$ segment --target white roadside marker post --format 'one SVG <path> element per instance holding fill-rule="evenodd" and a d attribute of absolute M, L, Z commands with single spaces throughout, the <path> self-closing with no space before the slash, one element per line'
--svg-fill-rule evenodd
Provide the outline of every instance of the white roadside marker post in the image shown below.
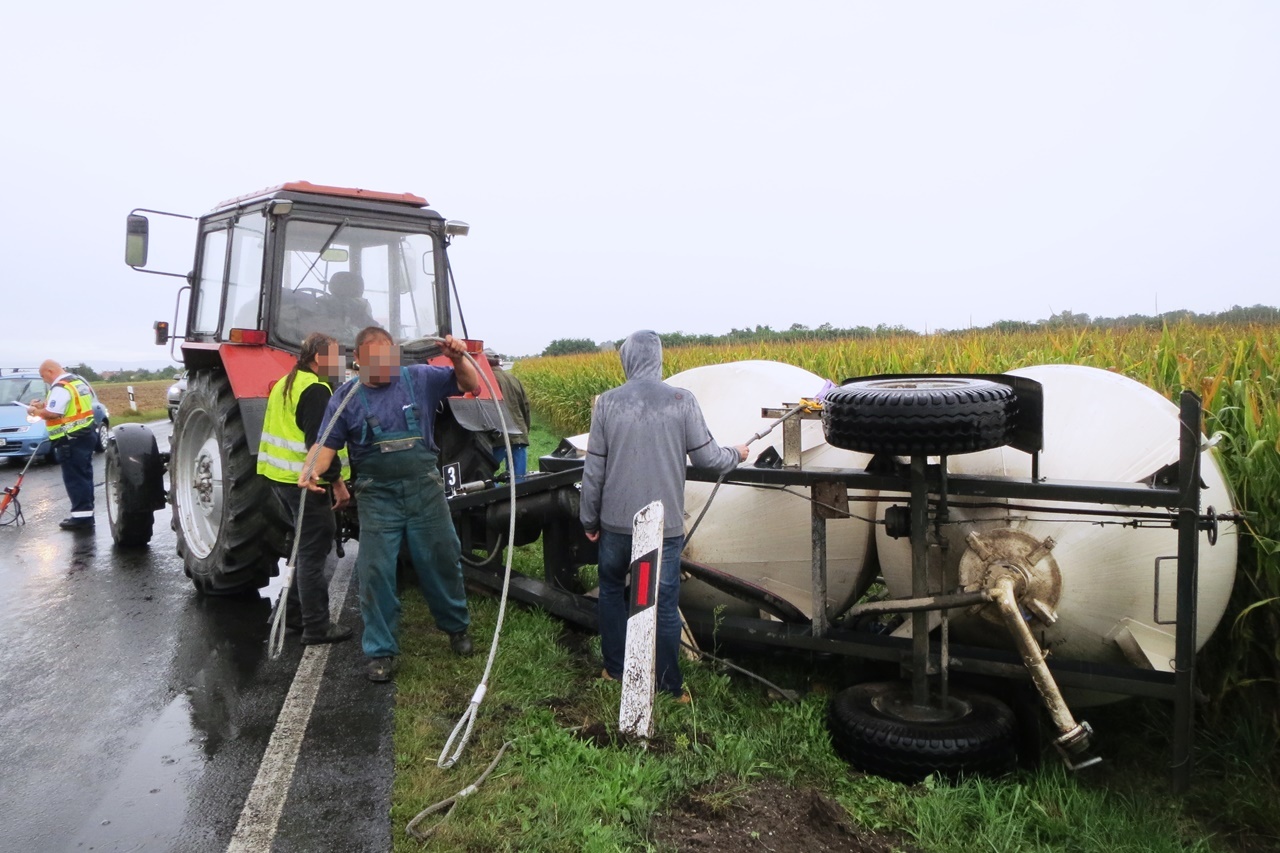
<path fill-rule="evenodd" d="M 639 511 L 633 519 L 633 540 L 630 565 L 631 599 L 627 625 L 619 720 L 619 729 L 622 733 L 648 739 L 652 733 L 653 704 L 656 686 L 656 663 L 657 603 L 661 565 L 664 513 L 661 501 L 654 501 Z"/>
<path fill-rule="evenodd" d="M 137 410 L 134 387 L 131 385 L 126 386 L 129 399 L 129 404 L 131 411 L 136 412 Z"/>

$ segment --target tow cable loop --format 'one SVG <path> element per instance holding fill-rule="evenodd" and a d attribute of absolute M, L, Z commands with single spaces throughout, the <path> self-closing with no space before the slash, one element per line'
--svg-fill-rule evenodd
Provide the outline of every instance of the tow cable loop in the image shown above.
<path fill-rule="evenodd" d="M 439 829 L 452 813 L 454 807 L 461 799 L 474 793 L 493 771 L 508 748 L 513 744 L 515 740 L 508 740 L 502 746 L 481 775 L 474 781 L 452 796 L 434 804 L 418 813 L 406 826 L 406 833 L 419 840 L 425 841 Z M 438 822 L 424 830 L 418 830 L 417 826 L 424 818 L 443 811 L 444 813 Z"/>

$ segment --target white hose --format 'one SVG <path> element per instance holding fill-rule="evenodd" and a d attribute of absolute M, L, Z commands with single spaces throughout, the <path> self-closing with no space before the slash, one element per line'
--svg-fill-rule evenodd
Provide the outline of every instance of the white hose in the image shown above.
<path fill-rule="evenodd" d="M 506 450 L 510 504 L 507 554 L 498 614 L 488 657 L 482 677 L 474 692 L 467 708 L 446 741 L 436 765 L 443 769 L 451 768 L 459 759 L 471 736 L 479 707 L 487 691 L 488 682 L 496 655 L 501 631 L 504 620 L 514 553 L 516 513 L 516 478 L 514 468 L 514 458 L 502 405 L 496 407 Z M 470 354 L 466 353 L 466 358 L 470 361 L 495 402 L 499 399 L 496 390 Z M 457 744 L 451 756 L 449 752 L 456 740 Z"/>

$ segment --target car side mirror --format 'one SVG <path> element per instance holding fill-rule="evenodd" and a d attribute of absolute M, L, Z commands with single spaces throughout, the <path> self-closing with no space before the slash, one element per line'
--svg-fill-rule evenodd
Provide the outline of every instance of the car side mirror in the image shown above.
<path fill-rule="evenodd" d="M 126 264 L 132 267 L 141 267 L 146 265 L 148 256 L 149 224 L 147 217 L 139 214 L 131 214 L 127 216 L 126 233 Z"/>

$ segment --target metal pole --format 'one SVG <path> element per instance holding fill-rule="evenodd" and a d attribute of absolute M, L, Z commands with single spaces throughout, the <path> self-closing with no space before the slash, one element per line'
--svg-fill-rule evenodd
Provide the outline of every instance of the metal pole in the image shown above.
<path fill-rule="evenodd" d="M 1190 391 L 1183 391 L 1180 400 L 1180 437 L 1177 584 L 1177 622 L 1175 632 L 1175 693 L 1173 762 L 1172 763 L 1174 793 L 1184 794 L 1190 787 L 1194 725 L 1194 662 L 1196 641 L 1200 488 L 1200 446 L 1202 412 L 1199 397 Z"/>
<path fill-rule="evenodd" d="M 827 592 L 827 559 L 826 520 L 822 513 L 819 503 L 811 500 L 811 535 L 812 557 L 811 569 L 812 579 L 812 635 L 816 637 L 825 637 L 828 631 L 828 624 L 826 608 Z M 814 491 L 818 488 L 815 484 Z"/>
<path fill-rule="evenodd" d="M 928 496 L 926 476 L 926 457 L 922 455 L 912 455 L 910 467 L 910 537 L 912 560 L 912 597 L 923 598 L 929 594 L 927 571 Z M 912 691 L 913 703 L 919 706 L 927 706 L 929 699 L 928 672 L 929 646 L 929 620 L 927 612 L 921 611 L 912 613 Z"/>

